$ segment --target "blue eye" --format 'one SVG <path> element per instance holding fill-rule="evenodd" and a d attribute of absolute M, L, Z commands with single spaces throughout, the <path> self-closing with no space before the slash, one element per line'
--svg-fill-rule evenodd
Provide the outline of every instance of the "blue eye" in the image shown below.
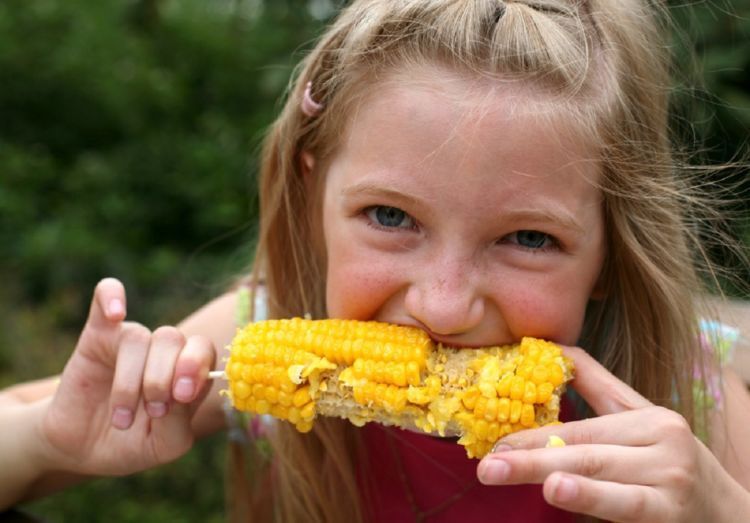
<path fill-rule="evenodd" d="M 538 250 L 553 247 L 557 244 L 554 238 L 548 234 L 539 231 L 529 230 L 520 230 L 508 236 L 509 241 L 527 249 L 534 250 Z"/>
<path fill-rule="evenodd" d="M 374 206 L 366 209 L 365 214 L 374 223 L 381 227 L 388 228 L 410 228 L 414 227 L 414 220 L 405 212 L 399 208 L 387 206 Z"/>

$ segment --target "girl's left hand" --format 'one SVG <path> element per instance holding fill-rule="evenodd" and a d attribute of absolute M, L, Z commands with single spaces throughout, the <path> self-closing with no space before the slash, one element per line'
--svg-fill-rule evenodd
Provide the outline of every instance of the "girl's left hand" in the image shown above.
<path fill-rule="evenodd" d="M 484 458 L 477 467 L 480 482 L 490 485 L 542 483 L 544 496 L 548 503 L 569 511 L 618 522 L 678 522 L 733 521 L 750 506 L 750 494 L 728 474 L 706 446 L 695 437 L 685 419 L 671 410 L 656 406 L 614 376 L 580 348 L 565 348 L 566 353 L 576 364 L 576 377 L 571 384 L 599 417 L 515 433 L 500 440 L 495 451 Z M 550 435 L 558 435 L 568 444 L 564 447 L 545 448 Z"/>

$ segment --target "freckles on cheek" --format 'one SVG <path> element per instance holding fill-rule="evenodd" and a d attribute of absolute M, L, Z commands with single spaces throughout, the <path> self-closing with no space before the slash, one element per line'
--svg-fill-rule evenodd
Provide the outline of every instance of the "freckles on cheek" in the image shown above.
<path fill-rule="evenodd" d="M 575 345 L 579 338 L 584 312 L 584 308 L 567 300 L 558 298 L 545 293 L 531 293 L 526 293 L 509 302 L 504 313 L 505 320 L 514 337 L 530 336 L 550 340 L 568 345 Z"/>
<path fill-rule="evenodd" d="M 328 315 L 332 317 L 364 320 L 371 319 L 388 299 L 393 278 L 387 273 L 377 271 L 365 264 L 358 264 L 357 266 L 343 267 L 329 271 L 327 283 L 327 301 Z"/>

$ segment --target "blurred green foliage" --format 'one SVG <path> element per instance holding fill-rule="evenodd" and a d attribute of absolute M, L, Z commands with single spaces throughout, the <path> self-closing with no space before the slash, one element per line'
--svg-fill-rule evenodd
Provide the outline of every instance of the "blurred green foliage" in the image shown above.
<path fill-rule="evenodd" d="M 692 155 L 692 162 L 699 165 L 724 166 L 702 176 L 701 183 L 706 190 L 725 202 L 723 209 L 726 223 L 707 226 L 704 235 L 709 252 L 720 271 L 724 291 L 735 296 L 750 298 L 750 270 L 746 254 L 750 239 L 750 174 L 747 167 L 750 161 L 750 0 L 685 2 L 672 0 L 668 4 L 677 29 L 672 50 L 675 58 L 673 109 L 673 126 L 677 131 L 677 143 Z M 718 232 L 736 239 L 739 249 L 731 249 L 721 245 Z"/>
<path fill-rule="evenodd" d="M 151 327 L 178 321 L 204 301 L 217 294 L 250 265 L 256 211 L 255 192 L 256 151 L 263 130 L 271 121 L 302 47 L 314 39 L 327 6 L 326 2 L 238 0 L 32 0 L 8 0 L 0 4 L 0 275 L 0 385 L 59 372 L 71 351 L 86 314 L 92 290 L 99 279 L 113 274 L 127 285 L 130 317 Z M 98 480 L 30 505 L 28 510 L 54 521 L 217 521 L 223 518 L 224 439 L 220 436 L 199 443 L 197 450 L 175 464 L 131 478 Z"/>
<path fill-rule="evenodd" d="M 271 122 L 299 54 L 314 38 L 335 2 L 324 0 L 6 0 L 0 4 L 0 356 L 0 386 L 61 371 L 84 320 L 93 286 L 101 277 L 113 275 L 125 282 L 133 318 L 152 327 L 176 321 L 222 289 L 250 265 L 256 210 L 254 179 L 257 147 L 264 128 Z M 670 5 L 685 36 L 676 42 L 677 55 L 689 74 L 679 79 L 675 116 L 689 146 L 704 149 L 706 162 L 725 162 L 746 151 L 750 112 L 750 1 Z M 195 451 L 172 465 L 130 478 L 97 480 L 25 507 L 50 521 L 220 521 L 223 517 L 224 439 L 219 435 L 199 443 Z M 737 192 L 736 211 L 747 217 L 748 173 L 735 170 L 722 180 Z"/>

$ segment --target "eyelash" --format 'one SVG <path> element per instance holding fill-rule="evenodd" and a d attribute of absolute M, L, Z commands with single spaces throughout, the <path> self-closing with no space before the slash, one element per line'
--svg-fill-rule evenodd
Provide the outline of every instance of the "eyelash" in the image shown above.
<path fill-rule="evenodd" d="M 552 235 L 540 231 L 530 230 L 519 230 L 507 235 L 500 240 L 500 244 L 510 244 L 527 252 L 534 253 L 546 252 L 553 250 L 560 250 L 561 248 L 559 241 Z M 545 237 L 544 241 L 549 244 L 539 247 L 532 247 L 521 245 L 518 241 L 518 233 L 534 233 L 543 235 Z M 511 241 L 513 237 L 515 237 L 515 241 Z"/>
<path fill-rule="evenodd" d="M 403 210 L 393 206 L 381 205 L 373 205 L 365 208 L 360 212 L 365 218 L 370 226 L 376 229 L 388 232 L 406 231 L 415 230 L 418 226 L 415 219 L 413 217 Z M 380 209 L 391 209 L 403 213 L 405 218 L 411 221 L 411 225 L 407 227 L 397 226 L 389 226 L 383 225 L 378 222 L 377 218 L 370 216 L 370 213 Z"/>

